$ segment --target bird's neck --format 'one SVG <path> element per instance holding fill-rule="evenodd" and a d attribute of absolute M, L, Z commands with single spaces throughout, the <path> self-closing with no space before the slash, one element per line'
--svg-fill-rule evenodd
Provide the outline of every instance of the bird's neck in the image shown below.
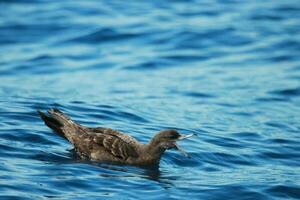
<path fill-rule="evenodd" d="M 163 149 L 159 146 L 157 142 L 152 139 L 149 143 L 145 144 L 145 146 L 144 150 L 149 157 L 150 158 L 154 160 L 157 160 L 159 162 L 160 159 L 162 155 L 165 151 L 165 149 Z"/>

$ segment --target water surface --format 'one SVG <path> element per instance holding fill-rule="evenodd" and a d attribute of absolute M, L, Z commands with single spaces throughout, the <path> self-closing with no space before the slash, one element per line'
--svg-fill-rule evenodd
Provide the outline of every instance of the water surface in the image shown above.
<path fill-rule="evenodd" d="M 0 199 L 7 199 L 185 199 L 300 199 L 300 38 L 300 5 L 298 0 L 274 1 L 180 1 L 105 1 L 83 0 L 72 1 L 44 0 L 0 0 Z M 168 151 L 162 159 L 158 169 L 145 169 L 134 167 L 94 163 L 80 160 L 71 150 L 71 145 L 51 132 L 37 116 L 36 110 L 46 110 L 54 107 L 60 109 L 82 124 L 89 126 L 106 126 L 128 133 L 143 142 L 147 142 L 158 130 L 174 128 L 185 134 L 193 132 L 198 136 L 179 144 L 190 154 L 191 158 L 187 158 L 174 151 Z"/>

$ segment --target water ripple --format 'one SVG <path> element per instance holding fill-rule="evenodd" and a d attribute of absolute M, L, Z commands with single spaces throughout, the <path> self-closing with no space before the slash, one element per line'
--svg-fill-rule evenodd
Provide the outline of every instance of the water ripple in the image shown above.
<path fill-rule="evenodd" d="M 298 0 L 249 2 L 231 0 L 219 1 L 175 0 L 171 2 L 154 1 L 116 2 L 99 1 L 17 0 L 0 0 L 0 115 L 0 199 L 142 199 L 300 199 L 299 168 L 300 164 L 299 125 L 300 64 L 299 15 L 300 8 Z M 69 143 L 55 134 L 44 125 L 37 115 L 36 110 L 44 111 L 51 108 L 57 108 L 68 114 L 73 120 L 87 126 L 101 126 L 110 127 L 129 134 L 142 142 L 148 142 L 155 133 L 162 129 L 175 129 L 184 134 L 195 133 L 194 137 L 177 143 L 190 155 L 186 157 L 174 150 L 166 151 L 159 166 L 153 169 L 91 162 L 80 158 Z"/>
<path fill-rule="evenodd" d="M 132 38 L 135 38 L 142 35 L 138 34 L 130 33 L 120 33 L 113 29 L 108 28 L 104 28 L 99 30 L 94 31 L 83 36 L 78 37 L 71 40 L 70 41 L 70 42 L 77 43 L 97 43 L 110 42 L 115 42 L 124 40 L 128 40 Z"/>

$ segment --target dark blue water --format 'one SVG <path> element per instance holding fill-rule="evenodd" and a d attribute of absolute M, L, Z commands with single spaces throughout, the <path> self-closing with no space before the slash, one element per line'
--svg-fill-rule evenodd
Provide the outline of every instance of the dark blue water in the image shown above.
<path fill-rule="evenodd" d="M 233 0 L 216 1 L 127 1 L 65 0 L 0 0 L 0 199 L 197 199 L 300 199 L 300 4 L 298 0 L 237 1 Z M 81 161 L 71 150 L 71 145 L 51 132 L 37 116 L 36 110 L 45 110 L 54 107 L 59 108 L 84 125 L 111 127 L 130 134 L 145 143 L 160 129 L 175 128 L 184 133 L 194 132 L 198 136 L 179 144 L 190 154 L 191 158 L 184 157 L 175 151 L 168 151 L 164 156 L 157 170 L 126 166 L 117 166 Z"/>

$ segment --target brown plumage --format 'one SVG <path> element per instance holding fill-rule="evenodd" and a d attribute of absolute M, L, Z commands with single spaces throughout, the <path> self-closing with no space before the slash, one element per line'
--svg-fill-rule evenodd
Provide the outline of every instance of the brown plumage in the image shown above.
<path fill-rule="evenodd" d="M 94 128 L 85 127 L 73 121 L 63 113 L 56 109 L 50 109 L 47 114 L 37 111 L 47 126 L 60 136 L 72 143 L 76 151 L 81 157 L 90 159 L 95 161 L 136 165 L 149 165 L 158 164 L 161 157 L 165 150 L 173 148 L 182 151 L 176 144 L 177 140 L 183 139 L 191 136 L 192 135 L 183 136 L 174 130 L 165 130 L 160 132 L 153 137 L 148 144 L 144 144 L 140 143 L 132 137 L 109 128 L 98 127 Z"/>

